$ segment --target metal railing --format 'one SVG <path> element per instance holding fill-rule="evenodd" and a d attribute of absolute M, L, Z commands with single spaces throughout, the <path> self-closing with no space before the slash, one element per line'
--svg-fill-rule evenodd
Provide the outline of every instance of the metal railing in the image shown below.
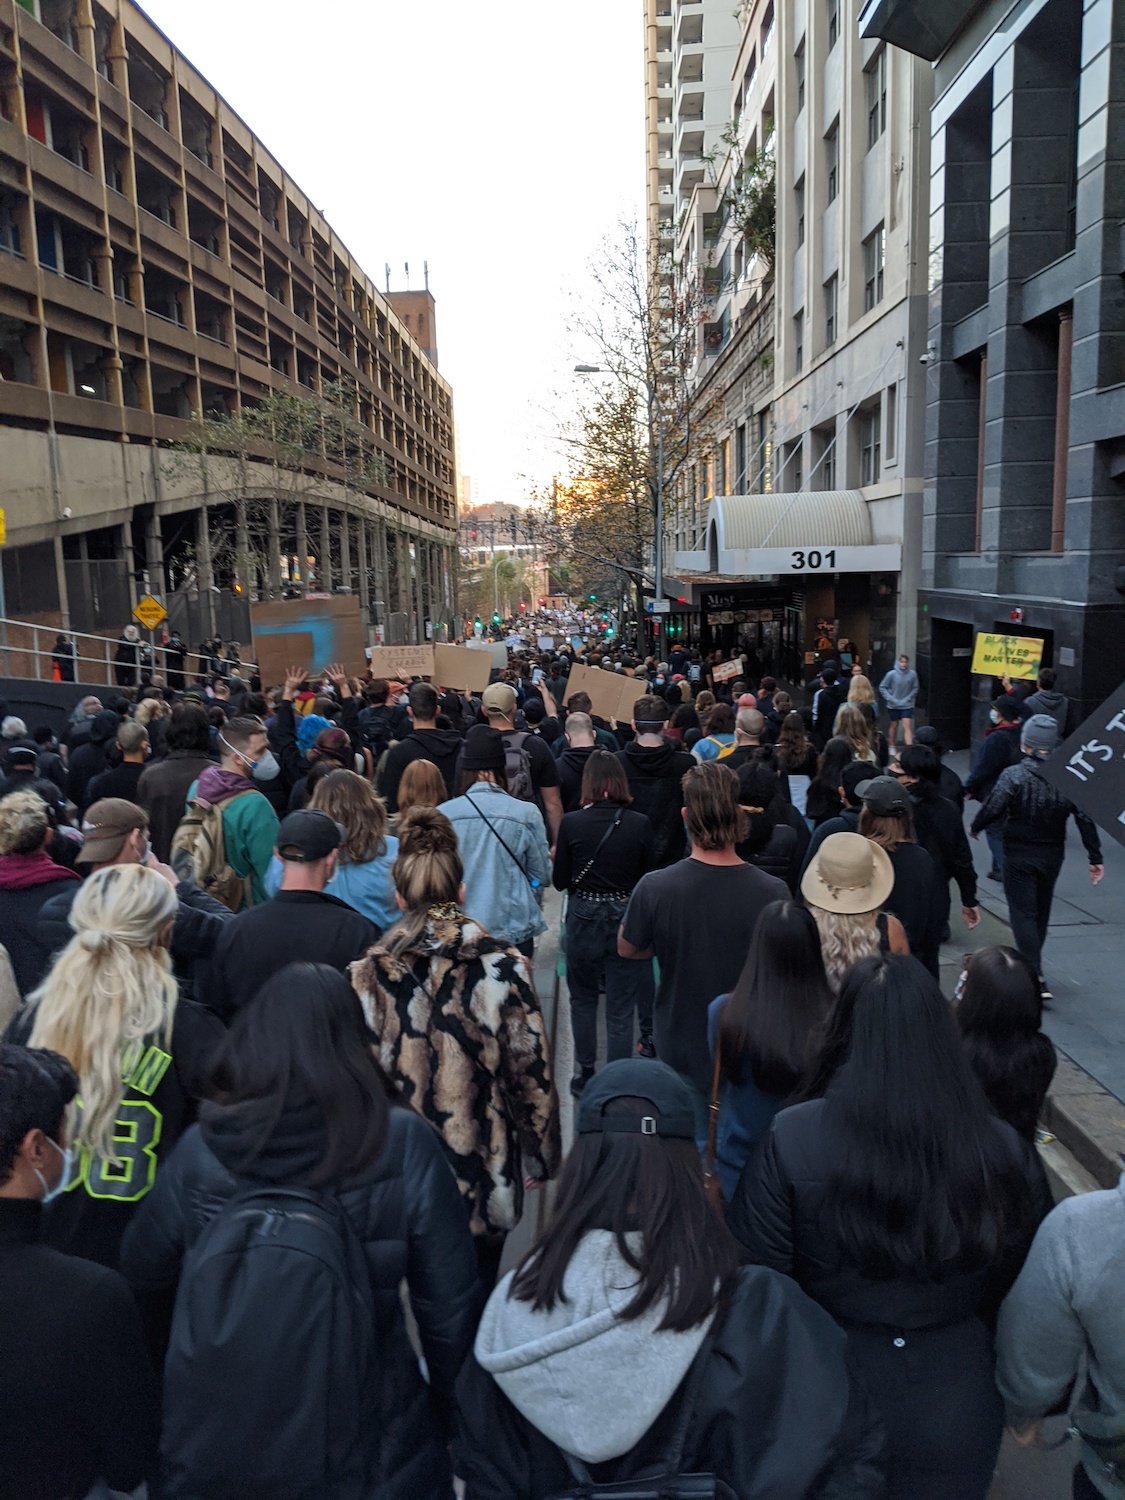
<path fill-rule="evenodd" d="M 171 656 L 155 632 L 140 632 L 138 640 L 138 665 L 114 660 L 122 638 L 70 631 L 61 632 L 57 625 L 44 625 L 0 616 L 0 677 L 50 681 L 72 681 L 91 686 L 129 687 L 142 685 L 142 674 L 160 677 L 167 685 L 169 672 L 179 673 L 179 652 Z M 183 674 L 189 686 L 206 673 L 196 647 L 190 647 L 183 664 Z M 243 659 L 237 662 L 224 662 L 225 669 L 236 668 L 247 683 L 257 670 L 257 663 Z M 55 650 L 60 634 L 75 647 L 73 656 Z"/>

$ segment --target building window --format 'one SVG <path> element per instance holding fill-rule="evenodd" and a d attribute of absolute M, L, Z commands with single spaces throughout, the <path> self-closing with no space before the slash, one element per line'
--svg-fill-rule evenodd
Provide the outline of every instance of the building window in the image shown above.
<path fill-rule="evenodd" d="M 839 121 L 837 120 L 832 126 L 825 139 L 826 174 L 827 186 L 827 203 L 832 203 L 838 194 L 839 156 Z"/>
<path fill-rule="evenodd" d="M 729 440 L 724 440 L 720 443 L 716 458 L 715 493 L 725 497 L 728 493 L 729 454 L 730 450 Z"/>
<path fill-rule="evenodd" d="M 793 319 L 794 337 L 794 365 L 795 373 L 800 373 L 803 368 L 804 342 L 804 315 L 803 311 L 796 314 Z"/>
<path fill-rule="evenodd" d="M 804 477 L 803 468 L 802 445 L 801 439 L 793 443 L 789 445 L 785 460 L 785 466 L 788 472 L 784 488 L 785 492 L 801 492 Z"/>
<path fill-rule="evenodd" d="M 825 346 L 830 347 L 836 342 L 837 332 L 838 275 L 834 274 L 824 285 L 825 333 Z"/>
<path fill-rule="evenodd" d="M 764 57 L 772 40 L 774 28 L 775 13 L 773 0 L 770 1 L 764 13 L 760 36 L 760 54 Z"/>
<path fill-rule="evenodd" d="M 883 47 L 865 70 L 866 105 L 867 111 L 867 146 L 870 150 L 886 130 L 886 48 Z"/>
<path fill-rule="evenodd" d="M 803 174 L 795 188 L 796 242 L 798 246 L 804 245 L 806 235 L 805 212 L 805 180 Z"/>
<path fill-rule="evenodd" d="M 831 51 L 835 46 L 839 38 L 840 30 L 840 0 L 826 0 L 827 8 L 828 50 Z"/>
<path fill-rule="evenodd" d="M 735 440 L 735 492 L 739 494 L 745 494 L 747 490 L 747 430 L 745 425 L 741 425 L 736 429 Z"/>
<path fill-rule="evenodd" d="M 887 388 L 886 397 L 886 408 L 884 442 L 884 451 L 887 463 L 893 462 L 896 455 L 897 399 L 897 385 L 893 384 Z"/>
<path fill-rule="evenodd" d="M 864 311 L 869 311 L 882 300 L 884 289 L 884 229 L 881 225 L 864 243 Z"/>
<path fill-rule="evenodd" d="M 816 469 L 820 490 L 834 490 L 836 486 L 836 462 L 835 427 L 826 427 L 817 430 L 815 434 L 819 451 Z"/>
<path fill-rule="evenodd" d="M 751 46 L 748 62 L 745 70 L 743 91 L 745 104 L 748 104 L 751 89 L 756 73 L 757 61 L 755 48 Z"/>
<path fill-rule="evenodd" d="M 795 53 L 796 97 L 798 114 L 805 107 L 806 81 L 806 52 L 805 43 L 803 38 Z"/>
<path fill-rule="evenodd" d="M 870 485 L 879 481 L 881 470 L 881 403 L 877 404 L 860 415 L 860 471 L 861 485 Z"/>

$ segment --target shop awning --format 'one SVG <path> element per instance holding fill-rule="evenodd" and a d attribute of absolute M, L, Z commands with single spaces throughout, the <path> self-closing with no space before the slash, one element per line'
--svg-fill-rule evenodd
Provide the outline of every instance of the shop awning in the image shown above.
<path fill-rule="evenodd" d="M 674 553 L 674 565 L 678 573 L 708 573 L 728 577 L 869 571 L 898 571 L 901 565 L 901 545 L 874 542 L 870 508 L 860 490 L 843 490 L 714 497 L 710 503 L 701 550 Z"/>

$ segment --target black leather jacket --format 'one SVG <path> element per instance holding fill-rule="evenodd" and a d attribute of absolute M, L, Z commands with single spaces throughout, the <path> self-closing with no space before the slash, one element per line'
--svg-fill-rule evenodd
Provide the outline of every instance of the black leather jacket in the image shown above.
<path fill-rule="evenodd" d="M 1003 771 L 972 823 L 972 832 L 977 833 L 997 822 L 1002 822 L 1005 844 L 1052 846 L 1060 849 L 1065 846 L 1067 819 L 1074 817 L 1091 865 L 1101 865 L 1102 855 L 1097 831 L 1093 821 L 1047 780 L 1038 760 L 1029 757 Z"/>

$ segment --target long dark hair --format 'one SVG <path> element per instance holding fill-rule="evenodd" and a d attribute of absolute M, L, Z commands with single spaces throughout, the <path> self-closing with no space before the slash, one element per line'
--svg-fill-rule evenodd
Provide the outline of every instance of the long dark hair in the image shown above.
<path fill-rule="evenodd" d="M 792 771 L 806 760 L 809 754 L 810 746 L 803 718 L 799 712 L 792 710 L 787 714 L 782 723 L 777 743 L 777 752 L 787 770 Z"/>
<path fill-rule="evenodd" d="M 842 736 L 835 736 L 829 739 L 819 760 L 817 773 L 814 784 L 820 787 L 827 797 L 836 797 L 841 783 L 841 772 L 854 758 L 854 748 L 850 740 Z"/>
<path fill-rule="evenodd" d="M 391 1088 L 372 1051 L 373 1039 L 357 995 L 343 975 L 325 964 L 301 962 L 287 965 L 265 983 L 252 1001 L 238 1012 L 216 1056 L 212 1072 L 211 1103 L 203 1105 L 202 1118 L 221 1129 L 224 1118 L 237 1120 L 245 1147 L 245 1167 L 252 1176 L 253 1160 L 263 1152 L 286 1110 L 313 1107 L 324 1136 L 324 1155 L 306 1179 L 315 1185 L 356 1176 L 378 1159 L 387 1137 Z"/>
<path fill-rule="evenodd" d="M 638 1275 L 636 1295 L 619 1315 L 625 1321 L 637 1318 L 666 1298 L 667 1306 L 658 1331 L 685 1331 L 699 1325 L 718 1306 L 720 1314 L 728 1304 L 738 1273 L 738 1250 L 727 1228 L 707 1202 L 695 1142 L 621 1131 L 579 1135 L 561 1172 L 550 1221 L 518 1267 L 509 1295 L 548 1312 L 563 1300 L 563 1284 L 569 1264 L 585 1234 L 597 1228 L 615 1233 L 618 1253 Z M 639 1119 L 655 1112 L 651 1101 L 624 1095 L 607 1103 L 604 1114 Z M 640 1236 L 635 1250 L 625 1237 L 634 1232 Z"/>
<path fill-rule="evenodd" d="M 825 1090 L 825 1130 L 839 1143 L 838 1164 L 830 1180 L 825 1209 L 847 1256 L 866 1277 L 937 1280 L 988 1268 L 1021 1233 L 1029 1241 L 1036 1227 L 1026 1177 L 1014 1150 L 1004 1140 L 964 1055 L 952 1015 L 937 983 L 914 957 L 890 954 L 862 959 L 844 979 L 837 1006 L 850 1018 L 848 1046 Z"/>
<path fill-rule="evenodd" d="M 970 961 L 961 1000 L 954 1011 L 968 1061 L 995 1112 L 1029 1141 L 1034 1141 L 1039 1114 L 1058 1062 L 1054 1043 L 1040 1031 L 1042 1011 L 1041 983 L 1031 962 L 1010 947 L 996 946 L 977 952 Z"/>
<path fill-rule="evenodd" d="M 757 920 L 750 950 L 739 979 L 721 1009 L 719 1033 L 723 1073 L 735 1085 L 743 1083 L 747 1068 L 755 1085 L 765 1093 L 783 1098 L 791 1094 L 813 1063 L 820 1049 L 822 1027 L 833 1002 L 825 970 L 815 920 L 807 909 L 790 900 L 778 900 L 764 907 Z"/>

